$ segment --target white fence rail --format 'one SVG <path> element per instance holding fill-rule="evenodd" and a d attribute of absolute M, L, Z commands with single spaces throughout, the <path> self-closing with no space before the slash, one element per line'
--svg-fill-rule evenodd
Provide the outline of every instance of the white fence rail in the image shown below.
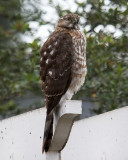
<path fill-rule="evenodd" d="M 123 108 L 119 109 L 96 116 L 75 122 L 73 127 L 66 147 L 62 150 L 61 155 L 61 160 L 128 160 L 128 106 Z M 1 121 L 0 122 L 0 160 L 45 160 L 45 155 L 42 155 L 42 140 L 45 118 L 45 109 L 43 108 L 14 117 Z"/>

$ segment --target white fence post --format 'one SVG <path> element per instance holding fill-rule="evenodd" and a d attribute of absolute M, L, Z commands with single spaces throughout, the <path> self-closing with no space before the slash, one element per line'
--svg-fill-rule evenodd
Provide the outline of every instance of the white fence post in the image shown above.
<path fill-rule="evenodd" d="M 82 101 L 78 101 L 74 100 L 75 101 L 67 100 L 66 103 L 61 106 L 57 108 L 54 114 L 54 124 L 53 122 L 54 128 L 54 133 L 51 145 L 48 152 L 46 154 L 46 160 L 61 160 L 61 152 L 60 152 L 64 147 L 68 139 L 73 123 L 76 117 L 82 113 Z"/>

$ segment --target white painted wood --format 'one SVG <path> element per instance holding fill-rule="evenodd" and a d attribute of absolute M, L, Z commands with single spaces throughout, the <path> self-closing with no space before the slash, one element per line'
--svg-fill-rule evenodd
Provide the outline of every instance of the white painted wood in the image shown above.
<path fill-rule="evenodd" d="M 96 116 L 75 122 L 71 131 L 70 136 L 68 142 L 65 147 L 61 152 L 61 159 L 64 160 L 105 160 L 128 160 L 128 106 L 123 108 L 119 109 Z M 36 110 L 15 117 L 0 121 L 0 160 L 45 160 L 45 154 L 42 155 L 42 140 L 45 118 L 45 114 L 46 110 L 44 108 Z"/>
<path fill-rule="evenodd" d="M 42 146 L 43 132 L 45 120 L 45 114 L 46 110 L 44 108 L 42 109 L 38 109 L 34 111 L 28 112 L 24 114 L 17 116 L 1 121 L 0 122 L 0 160 L 45 160 L 45 154 L 42 155 Z"/>
<path fill-rule="evenodd" d="M 43 159 L 52 160 L 60 160 L 60 154 L 59 150 L 63 148 L 61 147 L 64 146 L 67 141 L 73 122 L 73 121 L 77 115 L 81 113 L 81 102 L 77 101 L 68 101 L 67 100 L 66 105 L 61 106 L 58 110 L 57 114 L 55 116 L 55 124 L 57 124 L 57 129 L 55 129 L 54 140 L 53 138 L 52 146 L 49 151 L 46 155 L 41 153 L 44 125 L 45 121 L 45 109 L 40 109 L 30 112 L 11 118 L 7 119 L 3 121 L 0 121 L 0 159 L 5 160 L 11 159 L 14 160 L 19 160 L 24 159 L 28 160 L 29 159 L 34 160 L 43 157 Z M 62 132 L 61 128 L 65 128 L 64 135 L 65 136 L 59 136 Z M 65 119 L 68 118 L 67 120 Z"/>
<path fill-rule="evenodd" d="M 99 115 L 89 118 L 82 120 L 76 122 L 72 129 L 72 131 L 67 144 L 61 154 L 62 158 L 62 160 L 70 160 L 68 159 L 77 160 L 128 160 L 128 107 L 124 107 L 124 108 L 119 109 Z"/>
<path fill-rule="evenodd" d="M 51 145 L 49 149 L 49 151 L 61 151 L 64 147 L 68 139 L 73 123 L 76 117 L 82 113 L 82 107 L 81 109 L 82 103 L 83 102 L 79 101 L 73 100 L 75 101 L 68 100 L 67 102 L 60 107 L 57 108 L 54 115 L 54 132 L 53 139 Z"/>
<path fill-rule="evenodd" d="M 61 156 L 60 152 L 54 151 L 50 151 L 45 154 L 46 158 L 46 160 L 61 160 Z"/>
<path fill-rule="evenodd" d="M 73 123 L 75 119 L 78 115 L 82 113 L 82 101 L 78 101 L 74 100 L 74 101 L 69 100 L 61 106 L 57 107 L 54 113 L 54 117 L 53 128 L 54 128 L 53 137 L 50 148 L 49 147 L 49 152 L 46 153 L 46 160 L 61 160 L 61 154 L 60 152 L 64 147 L 68 139 Z"/>

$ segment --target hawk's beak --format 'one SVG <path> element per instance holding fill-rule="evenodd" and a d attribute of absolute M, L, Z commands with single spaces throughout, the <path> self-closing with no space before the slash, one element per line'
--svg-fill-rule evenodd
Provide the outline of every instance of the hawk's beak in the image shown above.
<path fill-rule="evenodd" d="M 74 24 L 74 28 L 78 30 L 79 29 L 80 29 L 78 24 L 75 20 L 73 23 Z"/>
<path fill-rule="evenodd" d="M 78 24 L 75 24 L 75 29 L 79 30 L 80 29 Z"/>

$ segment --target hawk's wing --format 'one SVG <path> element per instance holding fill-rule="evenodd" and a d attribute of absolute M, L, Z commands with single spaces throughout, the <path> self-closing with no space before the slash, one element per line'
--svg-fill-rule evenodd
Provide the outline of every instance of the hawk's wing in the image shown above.
<path fill-rule="evenodd" d="M 70 34 L 69 33 L 61 32 L 54 32 L 44 44 L 41 50 L 40 55 L 41 53 L 40 68 L 40 74 L 42 82 L 42 89 L 44 90 L 46 97 L 46 101 L 47 113 L 51 113 L 49 112 L 59 103 L 60 99 L 62 96 L 67 90 L 70 84 L 72 76 L 71 68 L 72 66 L 72 61 L 73 45 L 72 38 Z"/>

